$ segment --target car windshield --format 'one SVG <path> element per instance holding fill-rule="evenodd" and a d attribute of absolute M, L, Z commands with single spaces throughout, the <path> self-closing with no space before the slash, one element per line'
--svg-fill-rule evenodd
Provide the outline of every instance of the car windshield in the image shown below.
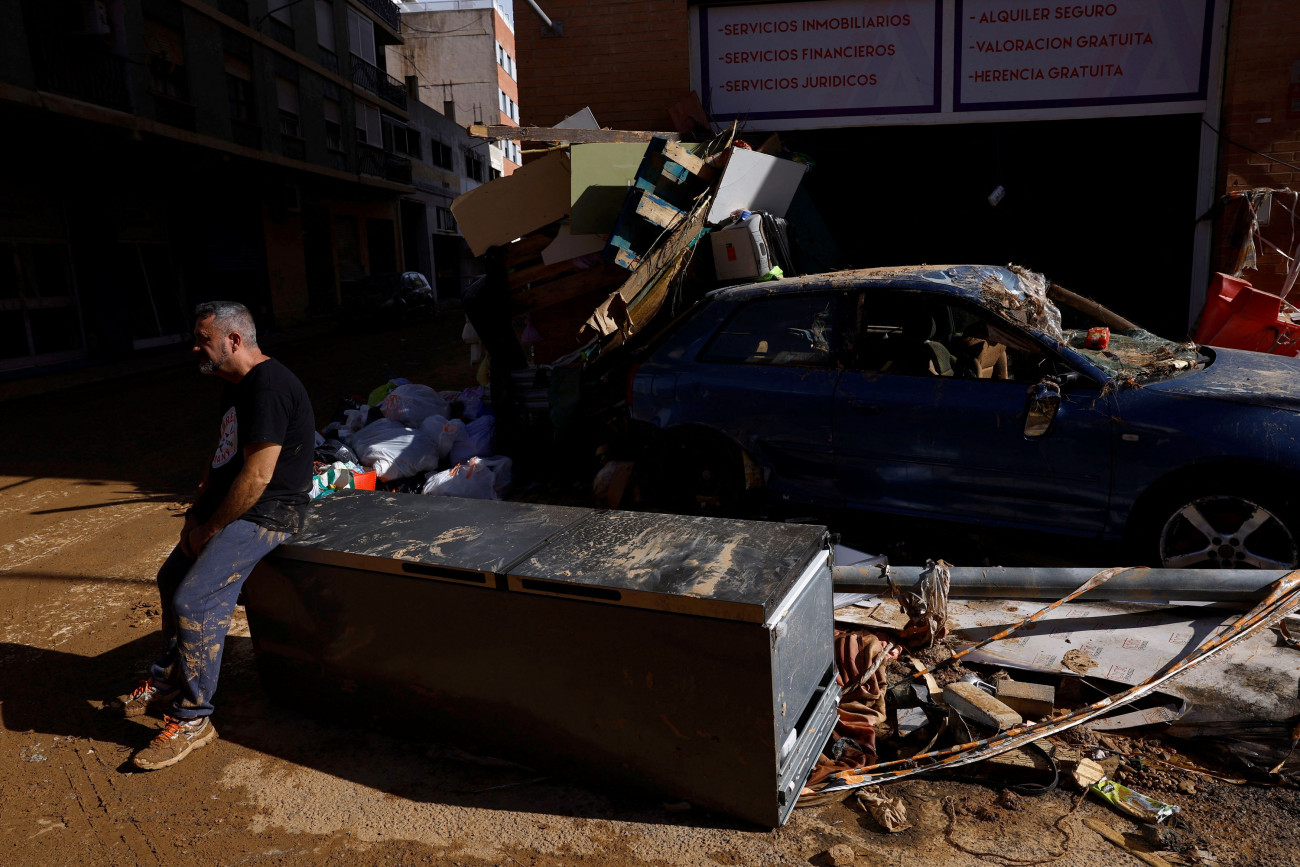
<path fill-rule="evenodd" d="M 1177 343 L 1153 334 L 1095 302 L 1052 283 L 1046 293 L 1060 312 L 1062 342 L 1079 352 L 1120 382 L 1140 382 L 1173 376 L 1198 368 L 1204 361 L 1195 343 Z"/>

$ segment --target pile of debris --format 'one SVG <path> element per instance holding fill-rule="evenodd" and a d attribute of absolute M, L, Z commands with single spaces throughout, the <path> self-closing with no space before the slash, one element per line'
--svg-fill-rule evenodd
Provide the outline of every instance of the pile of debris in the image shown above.
<path fill-rule="evenodd" d="M 512 173 L 463 194 L 453 202 L 452 211 L 473 254 L 485 256 L 486 277 L 466 290 L 463 300 L 473 339 L 482 350 L 481 382 L 488 382 L 505 447 L 534 439 L 538 421 L 550 424 L 575 414 L 581 380 L 623 382 L 609 370 L 627 357 L 619 348 L 645 341 L 696 298 L 722 284 L 779 278 L 794 273 L 784 218 L 808 165 L 783 156 L 776 136 L 757 149 L 735 139 L 735 129 L 699 142 L 684 142 L 680 134 L 567 129 L 551 131 L 570 138 Z M 606 409 L 613 403 L 603 393 L 588 405 Z"/>
<path fill-rule="evenodd" d="M 1297 646 L 1285 622 L 1300 600 L 1300 573 L 1220 572 L 1132 569 L 959 569 L 931 560 L 913 587 L 899 586 L 885 564 L 836 566 L 836 592 L 835 656 L 842 694 L 837 727 L 804 788 L 800 806 L 812 806 L 854 795 L 881 827 L 894 833 L 911 827 L 904 802 L 883 785 L 899 779 L 975 765 L 963 773 L 1024 795 L 1050 792 L 1063 782 L 1108 804 L 1127 818 L 1154 826 L 1178 825 L 1180 808 L 1174 801 L 1197 794 L 1195 780 L 1293 782 L 1300 778 L 1300 758 L 1293 765 L 1293 751 L 1300 738 L 1300 698 L 1296 694 Z M 1044 607 L 1040 600 L 1063 587 L 1074 588 Z M 1137 856 L 1150 863 L 1171 863 L 1144 850 Z M 1107 825 L 1088 824 L 1106 836 Z"/>

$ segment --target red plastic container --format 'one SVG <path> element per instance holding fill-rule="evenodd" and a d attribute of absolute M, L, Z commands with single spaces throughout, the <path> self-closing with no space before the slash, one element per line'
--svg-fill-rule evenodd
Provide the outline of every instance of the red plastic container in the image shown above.
<path fill-rule="evenodd" d="M 1194 337 L 1196 342 L 1216 346 L 1244 349 L 1294 357 L 1300 354 L 1300 324 L 1295 323 L 1283 311 L 1282 297 L 1255 288 L 1245 280 L 1218 272 L 1211 283 Z"/>
<path fill-rule="evenodd" d="M 373 470 L 365 473 L 357 472 L 353 472 L 353 478 L 354 488 L 358 490 L 363 490 L 374 491 L 376 487 L 377 472 Z"/>

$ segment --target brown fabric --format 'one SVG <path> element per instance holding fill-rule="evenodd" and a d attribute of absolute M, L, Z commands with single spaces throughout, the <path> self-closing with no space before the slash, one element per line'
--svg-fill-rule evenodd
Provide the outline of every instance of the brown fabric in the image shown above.
<path fill-rule="evenodd" d="M 872 633 L 836 629 L 834 642 L 838 684 L 842 692 L 838 713 L 838 721 L 829 750 L 836 758 L 820 755 L 807 784 L 812 786 L 836 771 L 876 763 L 876 726 L 885 720 L 886 666 L 882 660 L 873 673 L 864 679 L 862 674 L 871 668 L 885 651 L 883 643 Z M 847 741 L 840 743 L 845 737 L 861 749 L 856 749 Z"/>

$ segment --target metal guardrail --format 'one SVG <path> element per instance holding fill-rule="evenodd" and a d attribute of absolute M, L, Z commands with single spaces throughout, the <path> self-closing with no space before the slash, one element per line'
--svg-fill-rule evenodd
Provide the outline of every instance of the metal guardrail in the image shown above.
<path fill-rule="evenodd" d="M 38 88 L 55 92 L 126 112 L 132 112 L 132 103 L 126 77 L 126 59 L 106 51 L 88 50 L 71 51 L 66 46 L 37 40 L 33 46 L 33 58 Z"/>
<path fill-rule="evenodd" d="M 318 47 L 318 55 L 320 65 L 327 70 L 337 75 L 340 71 L 339 62 L 337 54 L 322 47 Z"/>
<path fill-rule="evenodd" d="M 357 143 L 357 169 L 359 173 L 372 175 L 400 183 L 412 184 L 412 168 L 410 160 L 369 144 Z"/>
<path fill-rule="evenodd" d="M 302 160 L 306 160 L 306 142 L 301 138 L 282 133 L 281 138 L 281 153 L 286 157 L 293 159 Z"/>
<path fill-rule="evenodd" d="M 287 47 L 292 49 L 296 48 L 296 40 L 295 33 L 292 27 L 273 17 L 268 17 L 266 20 L 269 30 L 269 35 L 276 41 Z"/>
<path fill-rule="evenodd" d="M 154 92 L 155 118 L 159 122 L 182 129 L 192 131 L 196 130 L 196 107 L 190 103 L 165 94 Z"/>
<path fill-rule="evenodd" d="M 401 32 L 401 21 L 399 8 L 389 0 L 358 0 L 361 4 L 372 11 L 395 31 Z"/>
<path fill-rule="evenodd" d="M 351 55 L 351 77 L 354 83 L 403 110 L 407 109 L 407 92 L 402 82 L 357 55 Z"/>
<path fill-rule="evenodd" d="M 410 185 L 412 181 L 412 168 L 411 161 L 404 157 L 400 157 L 386 152 L 384 176 L 389 180 Z"/>
<path fill-rule="evenodd" d="M 232 139 L 236 144 L 247 147 L 261 149 L 261 130 L 259 126 L 253 123 L 235 118 L 231 118 Z"/>
<path fill-rule="evenodd" d="M 380 177 L 384 177 L 384 152 L 378 147 L 362 143 L 357 143 L 357 172 Z"/>

